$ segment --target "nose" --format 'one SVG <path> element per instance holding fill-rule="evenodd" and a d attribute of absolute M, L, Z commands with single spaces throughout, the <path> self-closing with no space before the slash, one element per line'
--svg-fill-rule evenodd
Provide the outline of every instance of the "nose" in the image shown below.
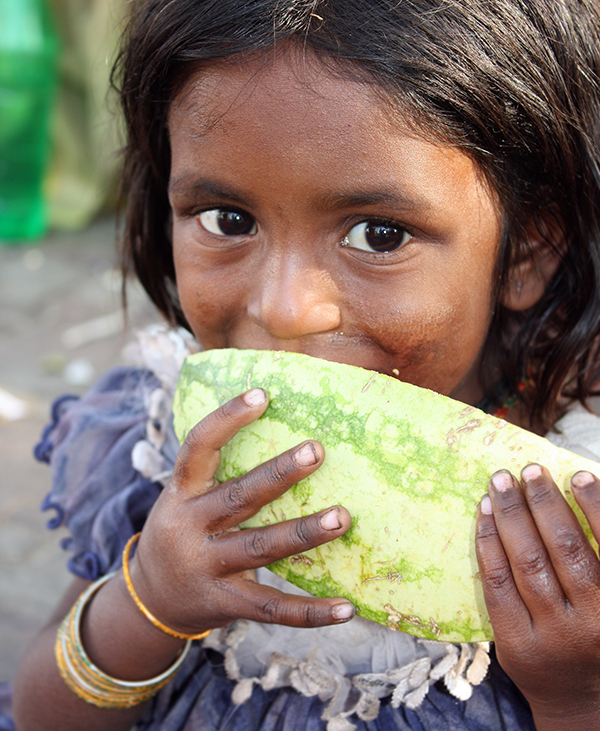
<path fill-rule="evenodd" d="M 273 257 L 263 265 L 262 271 L 256 280 L 248 301 L 248 316 L 273 337 L 287 340 L 334 330 L 341 325 L 341 316 L 337 287 L 328 271 L 308 266 L 301 256 Z"/>

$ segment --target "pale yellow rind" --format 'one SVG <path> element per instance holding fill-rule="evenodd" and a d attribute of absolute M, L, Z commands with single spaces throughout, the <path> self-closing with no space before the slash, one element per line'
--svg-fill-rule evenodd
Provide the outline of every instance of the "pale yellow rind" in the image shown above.
<path fill-rule="evenodd" d="M 570 492 L 570 477 L 580 469 L 598 471 L 598 464 L 556 447 L 544 439 L 459 402 L 369 371 L 294 354 L 276 352 L 219 350 L 191 356 L 184 367 L 175 401 L 175 426 L 181 440 L 196 422 L 230 398 L 257 385 L 269 391 L 272 404 L 264 417 L 244 429 L 223 451 L 218 478 L 223 480 L 240 474 L 308 438 L 319 440 L 326 449 L 325 465 L 244 525 L 263 525 L 315 512 L 333 504 L 343 504 L 355 521 L 348 536 L 272 566 L 275 572 L 317 594 L 342 594 L 355 602 L 365 617 L 422 636 L 452 641 L 479 641 L 493 637 L 482 593 L 474 547 L 475 521 L 478 503 L 486 492 L 489 478 L 497 469 L 507 469 L 518 476 L 525 465 L 533 461 L 547 466 L 591 537 L 589 529 Z"/>

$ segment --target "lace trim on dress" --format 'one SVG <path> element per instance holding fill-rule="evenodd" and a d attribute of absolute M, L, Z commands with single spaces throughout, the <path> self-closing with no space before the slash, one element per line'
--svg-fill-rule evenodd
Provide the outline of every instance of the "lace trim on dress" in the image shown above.
<path fill-rule="evenodd" d="M 215 649 L 224 654 L 227 677 L 237 682 L 232 695 L 233 704 L 241 704 L 248 700 L 255 684 L 266 690 L 290 686 L 306 697 L 317 696 L 326 704 L 322 717 L 327 723 L 327 731 L 350 731 L 356 727 L 349 719 L 354 714 L 363 721 L 372 721 L 378 716 L 381 699 L 391 696 L 391 706 L 397 709 L 402 703 L 412 710 L 420 706 L 432 684 L 442 679 L 450 694 L 464 702 L 472 696 L 473 688 L 484 680 L 490 662 L 488 642 L 457 645 L 418 639 L 410 636 L 413 652 L 420 653 L 419 657 L 380 672 L 363 672 L 352 675 L 332 669 L 312 656 L 317 650 L 319 638 L 315 637 L 312 644 L 316 645 L 306 659 L 300 659 L 288 653 L 272 652 L 268 663 L 260 675 L 246 675 L 241 666 L 246 653 L 240 651 L 244 641 L 253 630 L 255 623 L 239 620 L 228 627 L 213 632 L 203 643 L 204 647 Z M 276 631 L 273 638 L 283 644 L 295 629 L 286 627 Z M 352 643 L 351 625 L 357 621 L 367 623 L 358 617 L 347 625 L 346 637 L 342 641 Z M 372 658 L 364 657 L 362 662 L 367 666 Z M 390 634 L 397 631 L 386 629 Z"/>

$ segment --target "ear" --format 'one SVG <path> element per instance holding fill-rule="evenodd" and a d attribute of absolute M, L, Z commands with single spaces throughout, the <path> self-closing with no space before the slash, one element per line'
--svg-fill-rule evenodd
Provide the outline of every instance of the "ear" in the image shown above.
<path fill-rule="evenodd" d="M 567 248 L 566 237 L 560 220 L 549 212 L 546 217 L 531 219 L 525 229 L 526 243 L 516 255 L 510 266 L 508 281 L 500 298 L 502 305 L 513 311 L 523 311 L 533 306 L 541 299 L 548 284 L 556 272 L 563 258 Z"/>

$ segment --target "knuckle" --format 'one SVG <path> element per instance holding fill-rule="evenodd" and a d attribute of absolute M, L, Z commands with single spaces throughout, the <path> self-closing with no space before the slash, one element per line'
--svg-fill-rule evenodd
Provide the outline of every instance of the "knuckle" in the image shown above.
<path fill-rule="evenodd" d="M 215 413 L 222 419 L 226 421 L 231 423 L 236 422 L 239 416 L 239 404 L 237 399 L 233 399 L 223 404 Z"/>
<path fill-rule="evenodd" d="M 507 594 L 512 586 L 512 575 L 508 567 L 498 566 L 493 567 L 488 567 L 485 572 L 484 579 L 486 584 L 490 590 L 497 594 Z"/>
<path fill-rule="evenodd" d="M 186 456 L 191 452 L 204 447 L 206 443 L 207 431 L 207 419 L 204 419 L 192 427 L 183 443 L 182 448 L 181 448 Z"/>
<path fill-rule="evenodd" d="M 557 532 L 554 541 L 554 548 L 564 563 L 571 566 L 581 564 L 588 563 L 588 546 L 581 537 L 569 530 Z"/>
<path fill-rule="evenodd" d="M 190 465 L 195 453 L 206 448 L 207 429 L 203 420 L 194 426 L 188 433 L 186 438 L 181 445 L 179 449 L 173 470 L 173 478 L 176 483 L 187 482 L 191 476 L 191 470 Z"/>
<path fill-rule="evenodd" d="M 180 448 L 174 465 L 172 476 L 173 481 L 177 484 L 188 481 L 190 477 L 190 469 L 189 462 L 194 450 L 194 437 L 191 435 L 193 430 L 189 432 L 187 437 Z"/>
<path fill-rule="evenodd" d="M 222 500 L 224 513 L 228 516 L 233 516 L 240 512 L 246 505 L 246 491 L 243 484 L 240 480 L 232 480 L 224 485 L 222 489 Z"/>
<path fill-rule="evenodd" d="M 554 495 L 549 486 L 542 482 L 532 482 L 527 485 L 527 497 L 529 504 L 533 507 L 543 506 L 549 503 L 552 499 Z"/>
<path fill-rule="evenodd" d="M 495 542 L 499 540 L 498 532 L 494 521 L 486 521 L 481 523 L 477 526 L 476 539 L 481 546 L 491 542 Z"/>
<path fill-rule="evenodd" d="M 261 611 L 265 622 L 275 622 L 279 618 L 280 614 L 280 609 L 281 603 L 280 599 L 274 597 L 270 597 L 264 601 L 261 607 Z"/>
<path fill-rule="evenodd" d="M 517 572 L 526 577 L 532 577 L 537 576 L 546 572 L 549 565 L 549 560 L 547 554 L 541 548 L 536 550 L 525 552 L 513 559 L 513 566 Z"/>
<path fill-rule="evenodd" d="M 300 519 L 293 524 L 292 534 L 291 538 L 295 547 L 304 550 L 308 546 L 312 545 L 313 537 L 312 531 L 310 529 L 308 521 L 305 519 Z"/>
<path fill-rule="evenodd" d="M 287 480 L 287 477 L 290 470 L 289 460 L 286 459 L 284 455 L 279 455 L 265 465 L 265 478 L 269 486 L 274 486 Z"/>
<path fill-rule="evenodd" d="M 189 481 L 190 477 L 190 470 L 188 465 L 184 458 L 177 461 L 174 467 L 172 475 L 172 479 L 174 486 L 180 485 Z"/>
<path fill-rule="evenodd" d="M 311 627 L 319 625 L 319 614 L 315 605 L 311 602 L 306 602 L 299 606 L 299 614 L 303 620 L 303 624 Z"/>
<path fill-rule="evenodd" d="M 263 530 L 250 530 L 244 532 L 244 549 L 247 557 L 256 560 L 262 560 L 270 555 L 271 546 L 271 542 L 268 537 L 267 532 Z"/>
<path fill-rule="evenodd" d="M 500 512 L 502 516 L 508 519 L 514 516 L 518 517 L 524 514 L 527 510 L 527 508 L 521 499 L 516 499 L 511 495 L 508 500 L 502 501 L 500 505 L 495 505 L 494 507 L 495 513 Z"/>

